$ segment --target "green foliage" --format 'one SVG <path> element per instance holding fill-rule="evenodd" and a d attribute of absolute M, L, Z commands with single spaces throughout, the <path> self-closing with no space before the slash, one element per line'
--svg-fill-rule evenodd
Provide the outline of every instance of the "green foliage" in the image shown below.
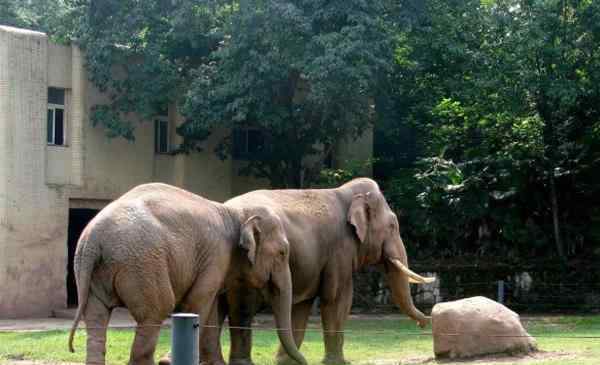
<path fill-rule="evenodd" d="M 385 130 L 378 133 L 388 140 L 398 131 L 410 130 L 417 136 L 419 161 L 414 170 L 398 170 L 388 178 L 389 194 L 398 206 L 415 208 L 406 210 L 408 233 L 432 251 L 443 255 L 501 253 L 510 258 L 552 254 L 565 257 L 569 254 L 591 252 L 598 242 L 588 231 L 598 200 L 591 195 L 598 189 L 597 163 L 600 159 L 600 147 L 597 136 L 600 113 L 600 41 L 600 4 L 587 1 L 485 1 L 465 0 L 461 1 L 431 1 L 410 14 L 411 21 L 399 30 L 395 72 L 388 89 L 389 95 L 380 96 L 378 102 L 389 110 L 381 119 Z M 397 160 L 397 154 L 390 150 L 399 146 L 392 143 L 381 153 Z"/>
<path fill-rule="evenodd" d="M 343 184 L 355 178 L 363 176 L 368 176 L 369 172 L 376 160 L 376 159 L 371 158 L 366 160 L 354 160 L 346 161 L 343 168 L 325 168 L 320 171 L 319 179 L 317 183 L 318 186 L 330 188 L 338 187 Z"/>
<path fill-rule="evenodd" d="M 76 6 L 77 0 L 33 0 L 29 1 L 15 0 L 0 0 L 0 25 L 6 25 L 40 31 L 48 33 L 54 42 L 65 43 L 69 42 L 75 27 L 75 20 L 78 16 Z"/>
<path fill-rule="evenodd" d="M 295 1 L 278 2 L 248 1 L 233 14 L 225 32 L 229 35 L 218 50 L 211 55 L 211 61 L 195 69 L 192 86 L 188 91 L 184 111 L 188 119 L 184 135 L 221 128 L 249 127 L 258 128 L 265 136 L 268 148 L 248 163 L 248 172 L 254 175 L 268 178 L 274 186 L 298 187 L 315 180 L 322 165 L 322 159 L 339 139 L 346 135 L 359 136 L 372 122 L 370 98 L 375 92 L 380 75 L 385 75 L 391 64 L 391 50 L 388 33 L 382 22 L 382 1 Z M 232 145 L 226 139 L 220 148 L 224 155 L 231 155 Z"/>
<path fill-rule="evenodd" d="M 4 25 L 16 27 L 24 27 L 25 23 L 18 14 L 18 10 L 14 1 L 15 0 L 0 0 L 0 25 Z"/>

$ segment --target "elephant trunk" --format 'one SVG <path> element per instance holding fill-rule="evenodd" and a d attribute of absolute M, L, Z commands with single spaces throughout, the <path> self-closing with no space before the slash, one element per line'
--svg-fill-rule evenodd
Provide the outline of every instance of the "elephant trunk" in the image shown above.
<path fill-rule="evenodd" d="M 416 308 L 413 302 L 410 289 L 410 282 L 428 283 L 433 280 L 429 278 L 424 278 L 413 272 L 408 269 L 408 264 L 406 251 L 401 237 L 396 244 L 384 244 L 384 257 L 386 270 L 386 274 L 391 291 L 393 301 L 404 313 L 417 322 L 420 327 L 425 327 L 431 318 L 424 315 L 420 310 Z"/>
<path fill-rule="evenodd" d="M 271 299 L 272 307 L 276 323 L 278 336 L 282 345 L 289 357 L 301 364 L 306 365 L 307 363 L 304 357 L 299 351 L 294 339 L 293 334 L 291 315 L 292 305 L 291 273 L 288 266 L 279 273 L 273 276 L 273 282 L 275 286 Z"/>

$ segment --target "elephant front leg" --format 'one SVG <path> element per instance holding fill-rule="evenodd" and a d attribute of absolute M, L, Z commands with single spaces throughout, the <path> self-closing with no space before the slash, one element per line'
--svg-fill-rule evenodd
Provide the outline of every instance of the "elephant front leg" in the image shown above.
<path fill-rule="evenodd" d="M 343 356 L 344 335 L 343 331 L 345 322 L 350 312 L 352 301 L 352 288 L 342 294 L 337 300 L 332 301 L 322 300 L 320 308 L 322 321 L 325 350 L 325 356 L 323 360 L 323 364 L 334 365 L 347 364 Z"/>
<path fill-rule="evenodd" d="M 294 305 L 292 309 L 292 324 L 294 339 L 299 350 L 304 338 L 305 332 L 312 307 L 314 299 L 308 300 Z M 287 353 L 280 344 L 277 355 L 277 364 L 280 365 L 297 364 L 294 360 L 290 359 Z"/>
<path fill-rule="evenodd" d="M 229 365 L 253 365 L 251 356 L 252 344 L 252 333 L 251 329 L 252 323 L 261 299 L 258 291 L 253 289 L 242 286 L 228 292 L 227 298 L 230 330 L 230 341 L 231 343 Z"/>

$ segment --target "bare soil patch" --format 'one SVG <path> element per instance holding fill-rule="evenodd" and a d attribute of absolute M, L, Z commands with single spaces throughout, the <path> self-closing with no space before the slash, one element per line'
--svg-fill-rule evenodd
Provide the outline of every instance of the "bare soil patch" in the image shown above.
<path fill-rule="evenodd" d="M 538 351 L 538 352 L 523 356 L 511 356 L 501 355 L 489 356 L 465 360 L 436 360 L 435 358 L 423 356 L 399 360 L 387 359 L 363 361 L 360 365 L 467 365 L 471 364 L 484 365 L 532 364 L 542 361 L 547 361 L 572 360 L 581 356 L 574 353 L 564 352 L 552 352 Z M 24 360 L 8 360 L 0 363 L 4 365 L 83 365 L 80 363 L 56 362 L 51 362 Z"/>
<path fill-rule="evenodd" d="M 24 360 L 8 360 L 3 362 L 1 361 L 0 360 L 0 364 L 5 365 L 83 365 L 83 363 L 79 363 L 57 362 L 46 362 L 42 361 Z"/>
<path fill-rule="evenodd" d="M 578 354 L 561 351 L 555 352 L 538 351 L 530 354 L 521 356 L 499 355 L 492 355 L 478 358 L 454 360 L 437 360 L 433 357 L 417 357 L 400 360 L 385 359 L 377 360 L 371 360 L 363 363 L 362 365 L 466 365 L 470 364 L 487 365 L 529 364 L 534 364 L 537 362 L 552 360 L 558 361 L 561 360 L 570 360 L 578 358 Z"/>

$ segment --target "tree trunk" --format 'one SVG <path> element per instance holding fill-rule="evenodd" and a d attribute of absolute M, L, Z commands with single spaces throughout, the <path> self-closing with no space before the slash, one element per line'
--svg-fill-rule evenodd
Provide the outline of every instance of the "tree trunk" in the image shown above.
<path fill-rule="evenodd" d="M 557 196 L 555 179 L 552 170 L 550 173 L 550 188 L 551 200 L 553 223 L 553 228 L 555 243 L 557 251 L 559 257 L 562 262 L 566 262 L 566 258 L 560 231 L 559 213 L 558 201 Z"/>
<path fill-rule="evenodd" d="M 287 167 L 287 171 L 286 177 L 287 175 L 286 187 L 292 189 L 298 189 L 302 188 L 302 156 L 295 156 L 286 163 Z"/>
<path fill-rule="evenodd" d="M 550 192 L 553 226 L 553 232 L 557 253 L 561 262 L 566 263 L 566 257 L 564 251 L 560 230 L 559 214 L 559 210 L 555 179 L 554 175 L 557 147 L 559 143 L 557 134 L 555 128 L 555 118 L 553 114 L 553 110 L 546 97 L 545 92 L 542 90 L 538 96 L 537 107 L 538 112 L 545 124 L 543 134 L 545 149 L 546 168 L 549 176 Z"/>

